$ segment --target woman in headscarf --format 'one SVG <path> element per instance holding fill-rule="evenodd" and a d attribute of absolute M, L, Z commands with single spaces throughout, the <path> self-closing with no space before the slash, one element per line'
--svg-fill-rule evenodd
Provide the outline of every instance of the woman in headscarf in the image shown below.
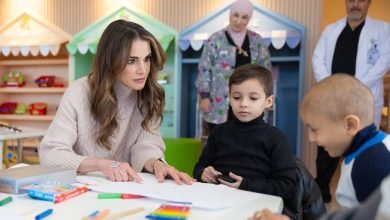
<path fill-rule="evenodd" d="M 221 30 L 211 35 L 204 47 L 202 53 L 198 68 L 198 77 L 196 83 L 197 90 L 200 96 L 199 105 L 200 111 L 203 112 L 203 119 L 207 122 L 209 133 L 213 129 L 215 125 L 220 124 L 233 117 L 229 109 L 228 86 L 229 78 L 235 68 L 245 64 L 252 63 L 260 64 L 271 70 L 270 55 L 268 49 L 265 45 L 260 35 L 252 31 L 247 29 L 248 24 L 253 14 L 253 4 L 248 0 L 236 0 L 230 7 L 229 25 Z"/>

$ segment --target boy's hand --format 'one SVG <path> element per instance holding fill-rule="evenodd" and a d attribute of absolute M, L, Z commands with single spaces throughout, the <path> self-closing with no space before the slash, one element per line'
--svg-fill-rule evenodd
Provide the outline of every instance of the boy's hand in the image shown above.
<path fill-rule="evenodd" d="M 230 172 L 229 175 L 232 178 L 236 180 L 234 183 L 232 183 L 225 181 L 222 179 L 218 179 L 220 183 L 226 185 L 230 187 L 236 188 L 238 189 L 241 184 L 241 183 L 243 179 L 242 177 L 234 174 L 235 173 Z"/>
<path fill-rule="evenodd" d="M 221 173 L 215 170 L 212 166 L 207 166 L 209 167 L 205 168 L 202 174 L 201 179 L 204 182 L 216 184 L 220 183 L 219 182 L 217 178 L 217 176 L 221 174 Z"/>

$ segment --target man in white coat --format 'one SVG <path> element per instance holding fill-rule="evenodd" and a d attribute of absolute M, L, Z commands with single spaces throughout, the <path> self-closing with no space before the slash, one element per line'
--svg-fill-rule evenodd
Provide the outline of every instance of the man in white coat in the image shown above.
<path fill-rule="evenodd" d="M 327 26 L 315 48 L 312 60 L 314 75 L 317 82 L 335 73 L 346 73 L 354 76 L 370 88 L 375 98 L 375 124 L 379 127 L 384 100 L 383 81 L 384 75 L 390 70 L 390 25 L 385 22 L 373 19 L 367 15 L 368 10 L 372 0 L 345 0 L 347 16 L 334 23 Z M 317 176 L 316 180 L 322 191 L 325 202 L 330 202 L 329 183 L 338 164 L 338 158 L 330 158 L 326 151 L 319 147 L 317 157 Z"/>

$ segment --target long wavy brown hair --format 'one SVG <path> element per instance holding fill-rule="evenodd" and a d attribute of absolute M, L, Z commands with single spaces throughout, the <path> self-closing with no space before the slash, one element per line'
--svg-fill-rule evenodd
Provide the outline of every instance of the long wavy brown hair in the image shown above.
<path fill-rule="evenodd" d="M 114 84 L 119 74 L 123 71 L 127 64 L 132 46 L 134 41 L 140 39 L 149 42 L 151 49 L 151 64 L 150 71 L 143 89 L 137 91 L 137 105 L 144 118 L 141 124 L 142 128 L 151 132 L 151 126 L 160 126 L 163 118 L 163 113 L 165 102 L 165 94 L 163 88 L 157 83 L 158 71 L 162 70 L 164 64 L 166 60 L 166 54 L 156 38 L 141 26 L 133 22 L 122 20 L 116 20 L 107 26 L 100 39 L 94 61 L 92 72 L 88 76 L 91 89 L 90 99 L 91 105 L 91 110 L 100 127 L 96 138 L 99 145 L 109 150 L 111 149 L 111 144 L 109 138 L 113 136 L 118 126 L 117 118 L 118 110 L 118 100 L 114 88 Z"/>

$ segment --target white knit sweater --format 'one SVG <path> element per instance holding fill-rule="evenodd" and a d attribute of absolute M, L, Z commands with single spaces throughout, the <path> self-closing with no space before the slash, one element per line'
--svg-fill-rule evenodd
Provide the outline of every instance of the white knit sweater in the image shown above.
<path fill-rule="evenodd" d="M 90 89 L 87 77 L 85 77 L 73 83 L 67 90 L 63 96 L 54 119 L 49 127 L 47 132 L 39 146 L 39 153 L 40 163 L 44 165 L 59 166 L 67 167 L 77 169 L 84 159 L 90 157 L 104 158 L 118 161 L 127 162 L 138 172 L 142 171 L 147 160 L 151 158 L 159 158 L 163 156 L 165 150 L 165 146 L 160 135 L 159 129 L 153 130 L 153 134 L 141 128 L 141 124 L 143 117 L 138 109 L 136 102 L 137 97 L 136 92 L 117 81 L 114 86 L 118 101 L 119 108 L 117 118 L 118 124 L 118 128 L 111 139 L 111 150 L 107 150 L 97 144 L 96 140 L 98 128 L 97 122 L 92 116 L 89 97 Z"/>

